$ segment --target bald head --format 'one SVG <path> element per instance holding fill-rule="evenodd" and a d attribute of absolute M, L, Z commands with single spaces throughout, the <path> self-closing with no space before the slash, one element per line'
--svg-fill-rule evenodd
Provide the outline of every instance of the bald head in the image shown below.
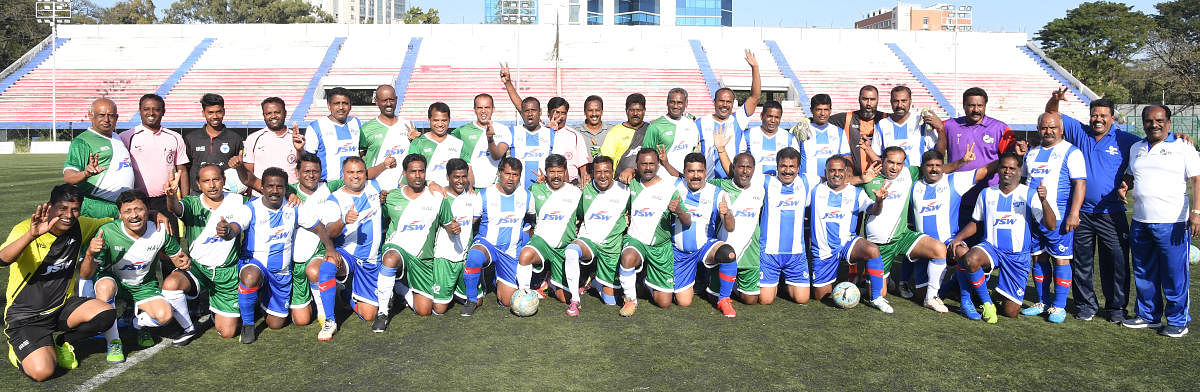
<path fill-rule="evenodd" d="M 89 110 L 89 118 L 92 124 L 91 128 L 105 136 L 111 136 L 115 129 L 118 118 L 117 109 L 115 104 L 112 100 L 105 98 L 100 98 L 93 101 Z"/>
<path fill-rule="evenodd" d="M 389 85 L 379 85 L 375 92 L 375 101 L 376 105 L 379 109 L 382 117 L 391 118 L 395 116 L 395 110 L 398 103 L 397 96 L 393 87 Z"/>
<path fill-rule="evenodd" d="M 1040 145 L 1044 147 L 1050 147 L 1062 140 L 1063 131 L 1061 114 L 1057 113 L 1043 113 L 1038 116 L 1037 129 L 1041 137 L 1041 141 Z"/>

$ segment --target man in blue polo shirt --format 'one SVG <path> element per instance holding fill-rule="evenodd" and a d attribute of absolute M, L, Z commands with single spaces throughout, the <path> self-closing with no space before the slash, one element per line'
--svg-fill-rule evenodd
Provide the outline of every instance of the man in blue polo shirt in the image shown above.
<path fill-rule="evenodd" d="M 1075 303 L 1078 308 L 1076 319 L 1088 321 L 1097 314 L 1098 303 L 1093 284 L 1093 272 L 1097 246 L 1099 250 L 1099 266 L 1107 320 L 1118 324 L 1125 320 L 1130 281 L 1128 256 L 1129 252 L 1127 239 L 1129 232 L 1125 204 L 1118 191 L 1129 162 L 1130 147 L 1141 139 L 1114 126 L 1114 103 L 1107 99 L 1097 99 L 1090 103 L 1089 125 L 1063 114 L 1062 119 L 1064 139 L 1078 148 L 1084 155 L 1088 178 L 1084 201 L 1080 209 L 1078 226 L 1075 231 L 1073 273 Z M 1046 105 L 1046 112 L 1058 113 L 1059 101 L 1065 100 L 1066 88 L 1054 92 Z"/>

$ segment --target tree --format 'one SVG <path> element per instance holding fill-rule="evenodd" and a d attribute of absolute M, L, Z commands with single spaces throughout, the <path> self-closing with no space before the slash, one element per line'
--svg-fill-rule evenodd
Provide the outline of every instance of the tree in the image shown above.
<path fill-rule="evenodd" d="M 331 15 L 302 0 L 181 0 L 174 3 L 165 13 L 164 22 L 171 23 L 216 23 L 229 24 L 252 23 L 283 24 L 300 23 L 331 23 L 335 21 Z"/>
<path fill-rule="evenodd" d="M 1128 68 L 1146 40 L 1155 23 L 1152 18 L 1140 12 L 1132 11 L 1132 7 L 1124 4 L 1104 1 L 1083 3 L 1068 11 L 1065 17 L 1052 20 L 1036 33 L 1035 38 L 1049 56 L 1068 70 L 1098 94 L 1119 102 L 1127 101 L 1130 91 L 1120 83 Z"/>
<path fill-rule="evenodd" d="M 104 24 L 148 24 L 157 23 L 158 19 L 155 13 L 156 8 L 154 4 L 151 0 L 127 0 L 115 4 L 104 12 L 99 21 Z"/>
<path fill-rule="evenodd" d="M 1158 25 L 1149 36 L 1145 48 L 1146 58 L 1141 66 L 1144 70 L 1145 80 L 1154 87 L 1149 93 L 1160 93 L 1152 98 L 1157 98 L 1164 96 L 1173 103 L 1193 105 L 1200 101 L 1200 45 L 1197 41 L 1200 37 L 1200 0 L 1177 0 L 1156 4 L 1159 14 L 1154 17 Z M 1158 99 L 1152 99 L 1147 102 L 1156 102 Z"/>
<path fill-rule="evenodd" d="M 404 16 L 404 24 L 440 24 L 440 17 L 437 9 L 431 8 L 427 10 L 423 10 L 419 7 L 414 7 L 408 9 Z"/>
<path fill-rule="evenodd" d="M 27 51 L 50 34 L 50 25 L 37 23 L 34 15 L 35 9 L 35 0 L 30 0 L 0 1 L 0 36 L 5 38 L 0 40 L 0 70 L 18 59 Z"/>

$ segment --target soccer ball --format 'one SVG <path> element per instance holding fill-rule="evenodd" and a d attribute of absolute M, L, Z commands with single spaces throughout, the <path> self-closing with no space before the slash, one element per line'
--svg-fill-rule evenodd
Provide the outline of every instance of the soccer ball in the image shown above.
<path fill-rule="evenodd" d="M 840 308 L 847 309 L 855 307 L 860 302 L 860 292 L 857 286 L 850 282 L 841 282 L 834 287 L 831 296 L 835 304 Z"/>
<path fill-rule="evenodd" d="M 1194 245 L 1190 245 L 1189 247 L 1188 260 L 1191 265 L 1195 265 L 1200 264 L 1200 248 L 1198 248 Z"/>
<path fill-rule="evenodd" d="M 537 313 L 540 300 L 536 292 L 526 289 L 515 291 L 511 299 L 511 309 L 512 313 L 520 317 L 527 317 L 532 316 Z"/>

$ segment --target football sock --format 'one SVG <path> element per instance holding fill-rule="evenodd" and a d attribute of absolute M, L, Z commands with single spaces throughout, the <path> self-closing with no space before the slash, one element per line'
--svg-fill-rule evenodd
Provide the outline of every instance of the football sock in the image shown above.
<path fill-rule="evenodd" d="M 117 314 L 114 309 L 107 309 L 96 314 L 91 319 L 80 324 L 74 328 L 68 329 L 56 339 L 56 344 L 60 345 L 64 342 L 69 342 L 76 341 L 91 337 L 102 331 L 115 325 Z"/>
<path fill-rule="evenodd" d="M 900 276 L 895 280 L 898 282 L 904 281 L 913 282 L 913 275 L 915 268 L 915 262 L 908 260 L 903 260 L 900 264 Z"/>
<path fill-rule="evenodd" d="M 388 267 L 381 264 L 377 279 L 377 285 L 376 294 L 378 305 L 378 314 L 384 315 L 388 314 L 393 291 L 396 281 L 395 277 L 397 269 L 396 267 Z"/>
<path fill-rule="evenodd" d="M 605 305 L 616 305 L 617 303 L 615 295 L 611 295 L 604 292 L 604 285 L 600 284 L 598 280 L 594 279 L 591 282 L 591 286 L 596 290 L 600 297 L 602 301 Z"/>
<path fill-rule="evenodd" d="M 162 325 L 147 312 L 143 311 L 138 313 L 135 324 L 141 327 L 158 327 Z"/>
<path fill-rule="evenodd" d="M 465 295 L 468 301 L 479 301 L 478 291 L 480 279 L 486 258 L 483 252 L 475 248 L 471 248 L 468 253 L 464 268 L 464 273 Z"/>
<path fill-rule="evenodd" d="M 968 301 L 972 298 L 973 287 L 970 282 L 969 273 L 961 263 L 956 266 L 956 271 L 957 269 L 955 280 L 956 280 L 960 290 L 960 301 L 961 303 L 964 299 Z"/>
<path fill-rule="evenodd" d="M 1045 292 L 1047 288 L 1044 283 L 1045 273 L 1047 269 L 1049 271 L 1048 264 L 1040 261 L 1033 261 L 1031 271 L 1033 277 L 1037 301 L 1039 303 L 1046 303 L 1045 299 L 1047 293 Z"/>
<path fill-rule="evenodd" d="M 518 264 L 516 271 L 517 277 L 518 289 L 523 290 L 529 290 L 532 278 L 533 272 L 533 267 L 531 264 L 527 265 L 523 264 Z"/>
<path fill-rule="evenodd" d="M 623 266 L 619 266 L 619 280 L 625 297 L 636 300 L 636 269 L 632 268 L 626 268 Z"/>
<path fill-rule="evenodd" d="M 162 294 L 164 298 L 170 305 L 173 311 L 173 316 L 186 333 L 193 331 L 193 325 L 191 321 L 186 298 L 182 290 L 162 290 Z"/>
<path fill-rule="evenodd" d="M 973 272 L 968 272 L 968 280 L 978 296 L 980 300 L 980 304 L 991 303 L 993 302 L 990 296 L 986 282 L 987 280 L 987 275 L 980 269 Z"/>
<path fill-rule="evenodd" d="M 111 342 L 119 338 L 119 333 L 117 325 L 117 321 L 115 317 L 112 322 L 110 327 L 104 333 L 104 337 L 107 343 L 111 343 Z M 107 302 L 110 306 L 115 306 L 115 296 L 114 298 L 110 298 Z"/>
<path fill-rule="evenodd" d="M 732 262 L 721 263 L 718 265 L 719 289 L 719 299 L 729 298 L 735 285 L 738 267 L 736 261 L 730 261 Z"/>
<path fill-rule="evenodd" d="M 878 256 L 870 259 L 866 261 L 866 266 L 870 281 L 870 286 L 871 294 L 870 299 L 873 300 L 882 296 L 882 291 L 885 283 L 884 276 L 884 266 L 882 261 Z"/>
<path fill-rule="evenodd" d="M 238 291 L 238 297 L 239 311 L 243 325 L 255 325 L 255 312 L 258 301 L 258 293 L 259 287 L 247 287 L 243 284 L 239 282 Z"/>
<path fill-rule="evenodd" d="M 85 298 L 95 298 L 94 281 L 90 279 L 79 278 L 78 282 L 78 286 L 79 296 Z"/>
<path fill-rule="evenodd" d="M 1062 265 L 1055 264 L 1053 268 L 1055 277 L 1054 284 L 1055 282 L 1053 308 L 1065 309 L 1068 295 L 1072 284 L 1072 270 L 1070 264 Z"/>
<path fill-rule="evenodd" d="M 328 262 L 322 262 L 319 267 L 317 282 L 310 282 L 310 288 L 313 292 L 313 296 L 317 306 L 318 317 L 327 320 L 333 320 L 335 316 L 334 309 L 336 305 L 336 290 L 338 286 L 337 279 L 337 268 L 335 264 Z"/>
<path fill-rule="evenodd" d="M 413 292 L 407 285 L 402 282 L 395 282 L 392 292 L 399 295 L 405 299 L 407 306 L 411 308 L 413 305 Z"/>
<path fill-rule="evenodd" d="M 946 259 L 930 259 L 926 267 L 927 268 L 928 282 L 926 289 L 926 300 L 931 299 L 938 296 L 941 286 L 946 267 Z"/>
<path fill-rule="evenodd" d="M 571 301 L 579 301 L 579 296 L 580 264 L 579 260 L 581 256 L 581 250 L 577 244 L 571 243 L 566 247 L 565 254 L 564 269 L 568 292 Z"/>

